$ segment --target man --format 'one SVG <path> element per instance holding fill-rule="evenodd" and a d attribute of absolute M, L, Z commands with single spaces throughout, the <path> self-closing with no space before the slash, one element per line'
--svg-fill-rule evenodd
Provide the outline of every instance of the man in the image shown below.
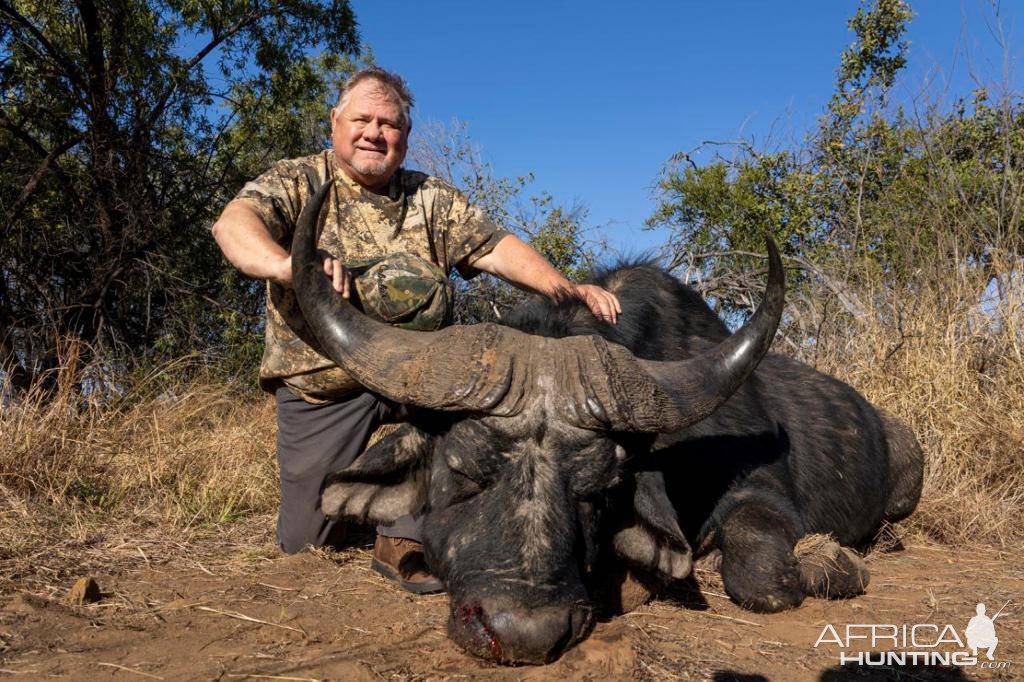
<path fill-rule="evenodd" d="M 396 418 L 396 407 L 361 389 L 346 373 L 317 351 L 317 342 L 304 323 L 291 288 L 291 260 L 288 253 L 294 225 L 314 183 L 334 179 L 319 244 L 326 274 L 342 297 L 352 296 L 351 272 L 343 265 L 400 252 L 445 279 L 454 267 L 467 279 L 484 270 L 513 284 L 553 298 L 575 297 L 585 302 L 594 314 L 614 324 L 621 309 L 615 296 L 595 285 L 572 285 L 533 248 L 491 222 L 452 187 L 435 178 L 401 168 L 411 128 L 412 97 L 400 76 L 372 66 L 349 77 L 331 114 L 332 149 L 305 158 L 283 161 L 243 188 L 212 227 L 214 237 L 228 260 L 247 275 L 268 280 L 266 346 L 260 373 L 261 387 L 276 394 L 278 406 L 278 452 L 281 498 L 277 532 L 279 547 L 288 553 L 336 542 L 342 527 L 324 518 L 318 502 L 325 475 L 348 465 L 358 456 L 379 424 Z M 440 583 L 425 570 L 416 520 L 408 518 L 378 529 L 373 568 L 420 594 L 440 589 Z"/>

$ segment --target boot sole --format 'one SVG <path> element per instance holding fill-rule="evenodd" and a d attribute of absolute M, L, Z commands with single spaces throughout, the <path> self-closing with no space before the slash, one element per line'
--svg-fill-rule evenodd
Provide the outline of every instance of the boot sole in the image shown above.
<path fill-rule="evenodd" d="M 405 580 L 399 575 L 395 569 L 375 558 L 371 561 L 371 569 L 387 579 L 397 584 L 403 589 L 414 594 L 423 595 L 441 593 L 445 591 L 443 583 L 436 578 L 432 580 L 415 582 Z"/>

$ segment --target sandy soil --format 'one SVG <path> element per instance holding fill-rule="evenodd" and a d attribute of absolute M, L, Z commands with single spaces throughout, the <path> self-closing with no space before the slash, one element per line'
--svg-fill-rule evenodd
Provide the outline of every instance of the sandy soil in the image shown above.
<path fill-rule="evenodd" d="M 525 679 L 762 679 L 783 680 L 860 678 L 925 680 L 1024 677 L 1024 553 L 981 548 L 956 553 L 939 546 L 912 543 L 901 551 L 874 554 L 867 559 L 873 578 L 866 596 L 846 601 L 809 600 L 798 610 L 767 616 L 744 611 L 725 598 L 716 572 L 701 568 L 692 587 L 677 589 L 637 611 L 599 624 L 588 640 L 548 667 L 499 668 L 466 655 L 445 637 L 446 596 L 415 597 L 393 587 L 369 570 L 369 552 L 365 548 L 282 557 L 274 550 L 265 531 L 270 522 L 238 537 L 208 536 L 169 540 L 159 528 L 137 537 L 91 537 L 60 557 L 41 552 L 28 560 L 0 562 L 0 648 L 0 675 L 31 679 L 54 676 L 82 679 L 216 679 L 343 680 L 464 678 Z M 826 624 L 875 623 L 952 623 L 961 634 L 978 601 L 987 603 L 990 615 L 1009 599 L 1010 603 L 996 622 L 999 669 L 918 667 L 874 669 L 840 665 L 837 645 L 813 646 Z M 82 575 L 94 576 L 104 595 L 96 604 L 77 606 L 66 603 L 67 589 Z"/>

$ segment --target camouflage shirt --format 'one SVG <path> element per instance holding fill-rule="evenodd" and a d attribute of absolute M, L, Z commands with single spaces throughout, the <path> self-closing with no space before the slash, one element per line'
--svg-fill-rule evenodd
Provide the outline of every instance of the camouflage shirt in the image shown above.
<path fill-rule="evenodd" d="M 456 189 L 438 179 L 419 172 L 400 169 L 391 177 L 386 196 L 366 191 L 335 165 L 332 150 L 298 159 L 278 161 L 271 169 L 244 186 L 235 199 L 245 201 L 260 215 L 273 237 L 289 251 L 295 224 L 311 189 L 305 176 L 313 172 L 321 180 L 336 179 L 326 203 L 324 224 L 318 247 L 347 264 L 401 251 L 411 253 L 437 265 L 447 276 L 454 267 L 467 280 L 480 273 L 471 264 L 491 251 L 507 234 L 473 206 Z M 293 290 L 268 281 L 265 349 L 260 370 L 260 386 L 270 392 L 283 383 L 309 401 L 318 402 L 339 397 L 359 387 L 347 374 L 324 355 L 301 315 Z"/>

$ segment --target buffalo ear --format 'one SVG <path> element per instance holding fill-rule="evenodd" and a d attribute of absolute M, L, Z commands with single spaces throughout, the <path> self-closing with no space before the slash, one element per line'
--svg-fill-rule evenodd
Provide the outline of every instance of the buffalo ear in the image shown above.
<path fill-rule="evenodd" d="M 363 521 L 370 520 L 380 523 L 390 523 L 403 516 L 418 513 L 422 509 L 425 499 L 425 464 L 432 441 L 428 435 L 408 423 L 403 425 L 371 447 L 346 468 L 327 477 L 321 499 L 322 512 L 329 517 L 345 517 Z"/>
<path fill-rule="evenodd" d="M 661 471 L 640 471 L 635 474 L 635 487 L 633 497 L 634 520 L 612 534 L 612 545 L 616 554 L 632 565 L 667 580 L 681 580 L 690 575 L 692 568 L 692 551 L 678 523 L 676 513 L 666 491 Z"/>

